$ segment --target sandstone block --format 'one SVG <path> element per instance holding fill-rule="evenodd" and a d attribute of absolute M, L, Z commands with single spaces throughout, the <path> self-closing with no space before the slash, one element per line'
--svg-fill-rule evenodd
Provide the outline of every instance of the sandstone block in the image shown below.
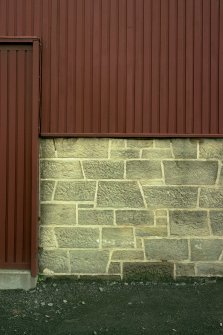
<path fill-rule="evenodd" d="M 143 149 L 142 152 L 142 158 L 145 159 L 156 160 L 160 160 L 168 158 L 173 158 L 172 153 L 170 149 L 163 149 L 156 148 L 152 149 Z"/>
<path fill-rule="evenodd" d="M 140 158 L 140 151 L 137 149 L 122 149 L 116 150 L 112 149 L 110 153 L 111 158 L 116 159 L 127 159 Z"/>
<path fill-rule="evenodd" d="M 117 210 L 116 213 L 116 223 L 119 225 L 153 225 L 154 223 L 154 215 L 153 211 L 147 210 Z"/>
<path fill-rule="evenodd" d="M 196 159 L 197 157 L 197 140 L 191 139 L 181 139 L 177 138 L 179 139 L 173 139 L 171 140 L 173 149 L 174 157 L 177 158 L 187 158 Z"/>
<path fill-rule="evenodd" d="M 211 277 L 209 276 L 216 277 L 222 277 L 223 275 L 223 263 L 200 263 L 198 264 L 197 265 L 197 275 L 200 276 L 206 276 Z"/>
<path fill-rule="evenodd" d="M 113 225 L 114 221 L 114 212 L 111 210 L 99 210 L 92 209 L 88 210 L 79 210 L 78 213 L 78 224 L 81 225 Z"/>
<path fill-rule="evenodd" d="M 58 247 L 56 237 L 53 228 L 45 227 L 40 227 L 40 233 L 39 246 L 43 248 L 56 248 Z"/>
<path fill-rule="evenodd" d="M 203 236 L 208 235 L 210 234 L 208 224 L 208 218 L 207 211 L 200 211 L 196 210 L 192 211 L 184 210 L 170 210 L 169 214 L 170 230 L 170 234 L 172 235 L 183 236 L 187 235 L 190 236 Z"/>
<path fill-rule="evenodd" d="M 135 233 L 137 237 L 158 237 L 163 236 L 163 237 L 167 236 L 167 227 L 160 226 L 158 227 L 143 227 L 137 228 L 135 229 Z"/>
<path fill-rule="evenodd" d="M 98 207 L 103 207 L 124 208 L 128 208 L 126 207 L 135 208 L 144 207 L 143 199 L 137 182 L 133 181 L 99 181 L 98 189 L 97 204 Z"/>
<path fill-rule="evenodd" d="M 124 263 L 123 266 L 123 272 L 124 280 L 135 281 L 149 281 L 153 282 L 160 281 L 169 281 L 173 279 L 173 269 L 174 265 L 169 263 L 162 262 L 158 263 L 147 263 L 133 262 L 131 263 Z"/>
<path fill-rule="evenodd" d="M 127 261 L 134 260 L 142 260 L 144 259 L 144 255 L 143 251 L 135 250 L 115 250 L 117 251 L 113 251 L 112 256 L 112 260 L 118 260 L 122 261 L 123 260 Z"/>
<path fill-rule="evenodd" d="M 57 241 L 59 248 L 98 248 L 99 246 L 99 230 L 95 228 L 82 228 L 76 227 L 74 228 L 70 227 L 62 228 L 56 227 L 55 229 L 55 233 L 57 240 Z"/>
<path fill-rule="evenodd" d="M 199 142 L 199 147 L 200 151 L 199 156 L 200 154 L 200 158 L 212 159 L 214 158 L 219 159 L 223 159 L 223 139 L 201 139 Z"/>
<path fill-rule="evenodd" d="M 52 158 L 56 157 L 55 147 L 54 144 L 53 139 L 40 139 L 40 157 L 43 158 Z"/>
<path fill-rule="evenodd" d="M 96 188 L 96 182 L 92 181 L 59 181 L 57 185 L 57 186 L 54 199 L 56 200 L 65 201 L 94 201 L 95 194 Z"/>
<path fill-rule="evenodd" d="M 170 140 L 166 139 L 156 139 L 155 142 L 155 147 L 158 148 L 169 148 L 170 146 Z"/>
<path fill-rule="evenodd" d="M 134 239 L 133 232 L 132 228 L 102 228 L 102 247 L 105 248 L 122 248 L 126 249 L 135 247 L 134 246 Z"/>
<path fill-rule="evenodd" d="M 111 141 L 111 149 L 124 149 L 125 147 L 125 141 L 127 140 L 123 139 L 113 139 L 109 140 Z"/>
<path fill-rule="evenodd" d="M 167 217 L 156 217 L 156 225 L 159 226 L 167 226 L 168 220 L 167 222 Z"/>
<path fill-rule="evenodd" d="M 119 262 L 110 262 L 110 263 L 108 271 L 109 274 L 114 274 L 121 273 L 121 266 Z"/>
<path fill-rule="evenodd" d="M 134 160 L 130 161 L 132 160 L 126 162 L 126 175 L 127 179 L 157 179 L 162 178 L 162 176 L 161 165 L 159 161 Z"/>
<path fill-rule="evenodd" d="M 55 184 L 55 181 L 51 181 L 41 180 L 40 187 L 40 200 L 43 201 L 50 201 L 52 198 L 54 188 Z"/>
<path fill-rule="evenodd" d="M 223 186 L 223 167 L 222 165 L 221 170 L 219 181 L 219 185 L 222 186 Z"/>
<path fill-rule="evenodd" d="M 41 224 L 44 225 L 64 225 L 64 224 L 68 225 L 72 225 L 76 224 L 76 205 L 72 204 L 73 205 L 65 204 L 41 204 Z"/>
<path fill-rule="evenodd" d="M 148 148 L 153 147 L 153 143 L 154 141 L 150 139 L 128 139 L 127 142 L 127 147 L 130 148 Z"/>
<path fill-rule="evenodd" d="M 200 201 L 199 203 L 200 207 L 205 208 L 223 208 L 223 188 L 202 188 L 201 190 L 200 197 Z"/>
<path fill-rule="evenodd" d="M 196 207 L 198 189 L 194 187 L 179 187 L 157 186 L 143 186 L 143 189 L 148 208 L 160 208 L 158 209 L 167 208 L 189 208 Z"/>
<path fill-rule="evenodd" d="M 111 161 L 109 160 L 105 161 L 101 161 L 93 160 L 91 161 L 84 161 L 82 162 L 85 175 L 87 179 L 123 179 L 124 177 L 124 162 L 122 161 Z"/>
<path fill-rule="evenodd" d="M 144 241 L 146 255 L 147 259 L 152 260 L 168 261 L 177 260 L 184 260 L 188 259 L 188 243 L 186 239 L 177 240 L 171 239 L 152 239 L 148 240 Z"/>
<path fill-rule="evenodd" d="M 179 277 L 191 277 L 195 276 L 195 265 L 192 263 L 176 263 L 176 276 Z"/>
<path fill-rule="evenodd" d="M 217 261 L 219 258 L 223 250 L 223 240 L 217 239 L 210 240 L 208 239 L 197 239 L 195 240 L 191 240 L 191 259 L 194 261 Z"/>
<path fill-rule="evenodd" d="M 210 210 L 210 221 L 213 234 L 214 235 L 219 236 L 223 236 L 223 210 L 221 211 L 216 211 L 212 210 L 211 212 Z"/>
<path fill-rule="evenodd" d="M 40 167 L 41 177 L 43 179 L 82 179 L 83 177 L 80 162 L 76 161 L 68 161 L 62 160 L 64 161 L 56 160 L 42 160 L 41 163 Z"/>
<path fill-rule="evenodd" d="M 166 210 L 158 210 L 160 209 L 156 210 L 156 217 L 166 217 L 168 213 L 167 212 Z"/>
<path fill-rule="evenodd" d="M 41 273 L 45 270 L 43 269 L 49 269 L 49 270 L 54 272 L 55 273 L 69 273 L 69 261 L 68 252 L 64 250 L 60 250 L 58 249 L 56 250 L 44 250 L 40 252 L 39 263 L 39 269 Z"/>
<path fill-rule="evenodd" d="M 109 260 L 109 252 L 107 251 L 82 250 L 79 250 L 75 251 L 70 251 L 70 255 L 71 271 L 73 273 L 82 273 L 82 274 L 86 273 L 91 274 L 104 273 L 106 272 L 106 268 Z"/>

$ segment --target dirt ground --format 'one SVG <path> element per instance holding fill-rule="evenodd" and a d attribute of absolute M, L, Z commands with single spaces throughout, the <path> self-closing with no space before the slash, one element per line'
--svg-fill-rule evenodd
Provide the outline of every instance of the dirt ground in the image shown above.
<path fill-rule="evenodd" d="M 80 335 L 114 335 L 173 334 L 199 334 L 204 335 L 223 334 L 223 281 L 210 280 L 191 283 L 147 283 L 99 282 L 63 280 L 51 280 L 39 282 L 36 289 L 28 291 L 0 291 L 0 335 L 9 334 L 26 334 L 30 335 L 39 334 L 67 335 L 71 334 Z"/>

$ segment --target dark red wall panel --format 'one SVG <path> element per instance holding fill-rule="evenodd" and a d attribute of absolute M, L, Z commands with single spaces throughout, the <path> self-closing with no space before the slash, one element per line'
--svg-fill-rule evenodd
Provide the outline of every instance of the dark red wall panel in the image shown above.
<path fill-rule="evenodd" d="M 42 42 L 42 95 L 41 134 L 52 136 L 223 136 L 223 105 L 222 101 L 223 87 L 223 0 L 0 0 L 0 35 L 34 35 L 40 37 Z"/>

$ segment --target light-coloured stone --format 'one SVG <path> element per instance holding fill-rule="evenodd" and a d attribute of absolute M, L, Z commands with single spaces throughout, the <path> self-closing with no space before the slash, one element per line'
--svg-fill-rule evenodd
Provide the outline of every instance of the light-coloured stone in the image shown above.
<path fill-rule="evenodd" d="M 136 248 L 139 249 L 143 249 L 144 248 L 143 243 L 141 238 L 136 238 Z"/>
<path fill-rule="evenodd" d="M 162 281 L 160 282 L 168 281 L 172 281 L 173 279 L 173 275 L 174 265 L 170 263 L 164 262 L 157 262 L 159 263 L 151 262 L 133 262 L 127 263 L 127 262 L 123 264 L 123 278 L 124 280 L 133 281 L 146 281 L 153 282 Z"/>
<path fill-rule="evenodd" d="M 69 261 L 68 252 L 64 250 L 56 249 L 58 250 L 44 250 L 40 252 L 39 263 L 39 268 L 40 272 L 43 272 L 46 268 L 53 272 L 54 273 L 69 273 Z"/>
<path fill-rule="evenodd" d="M 121 149 L 117 150 L 111 150 L 110 155 L 112 159 L 127 159 L 140 158 L 140 151 L 137 149 Z"/>
<path fill-rule="evenodd" d="M 54 139 L 40 139 L 40 157 L 43 158 L 52 158 L 56 157 L 56 152 L 54 144 Z"/>
<path fill-rule="evenodd" d="M 197 264 L 197 276 L 201 276 L 216 277 L 222 277 L 223 275 L 223 263 L 201 263 Z"/>
<path fill-rule="evenodd" d="M 143 260 L 144 258 L 144 253 L 143 251 L 135 250 L 115 250 L 117 251 L 113 251 L 112 256 L 112 260 L 128 261 L 139 260 Z"/>
<path fill-rule="evenodd" d="M 146 257 L 149 260 L 172 261 L 175 260 L 184 260 L 188 259 L 188 243 L 186 239 L 181 239 L 177 240 L 171 239 L 152 239 L 148 240 L 144 240 Z"/>
<path fill-rule="evenodd" d="M 168 139 L 156 139 L 155 142 L 155 147 L 158 148 L 169 148 L 170 146 L 170 140 Z"/>
<path fill-rule="evenodd" d="M 84 161 L 82 162 L 85 175 L 87 179 L 123 179 L 124 177 L 124 162 L 122 161 L 110 161 L 112 160 L 102 161 L 93 160 L 89 161 Z"/>
<path fill-rule="evenodd" d="M 108 145 L 109 141 L 108 139 L 86 138 L 70 138 L 64 139 L 66 138 L 62 139 L 56 139 L 56 145 L 58 156 L 58 157 L 69 158 L 108 158 Z"/>
<path fill-rule="evenodd" d="M 100 207 L 129 208 L 140 208 L 145 207 L 141 193 L 137 182 L 133 181 L 100 181 L 98 187 L 97 202 L 97 206 Z"/>
<path fill-rule="evenodd" d="M 166 210 L 161 210 L 163 209 L 159 210 L 160 209 L 156 210 L 155 214 L 156 212 L 156 217 L 166 217 L 168 213 L 167 212 Z"/>
<path fill-rule="evenodd" d="M 162 178 L 162 176 L 161 165 L 159 161 L 135 160 L 130 160 L 126 162 L 126 175 L 127 179 L 138 179 L 157 179 Z"/>
<path fill-rule="evenodd" d="M 79 203 L 78 205 L 78 209 L 89 208 L 94 208 L 94 203 Z"/>
<path fill-rule="evenodd" d="M 46 249 L 49 248 L 56 248 L 58 247 L 56 237 L 53 228 L 45 227 L 40 227 L 40 233 L 39 246 Z"/>
<path fill-rule="evenodd" d="M 216 158 L 217 159 L 223 159 L 223 139 L 203 139 L 199 140 L 200 158 L 212 159 Z"/>
<path fill-rule="evenodd" d="M 167 217 L 157 217 L 156 220 L 156 225 L 159 226 L 167 226 L 168 220 L 167 222 Z"/>
<path fill-rule="evenodd" d="M 125 141 L 127 140 L 123 139 L 113 139 L 109 140 L 111 141 L 111 149 L 124 149 L 125 147 Z"/>
<path fill-rule="evenodd" d="M 201 189 L 199 205 L 202 208 L 223 208 L 223 189 L 222 187 L 220 188 L 203 188 Z"/>
<path fill-rule="evenodd" d="M 91 274 L 106 273 L 106 269 L 109 259 L 109 252 L 107 251 L 81 250 L 78 250 L 74 251 L 70 251 L 70 255 L 71 273 L 84 273 Z"/>
<path fill-rule="evenodd" d="M 94 201 L 95 194 L 96 188 L 96 182 L 92 181 L 59 181 L 57 185 L 54 199 L 56 200 L 65 201 Z"/>
<path fill-rule="evenodd" d="M 184 210 L 173 210 L 175 211 L 170 210 L 169 214 L 170 232 L 171 235 L 184 236 L 203 236 L 208 235 L 210 234 L 208 224 L 208 215 L 207 211 L 202 211 L 196 210 L 192 211 Z"/>
<path fill-rule="evenodd" d="M 211 212 L 210 210 L 210 221 L 213 234 L 214 235 L 218 236 L 222 236 L 223 238 L 223 210 L 221 211 L 216 211 L 212 210 Z"/>
<path fill-rule="evenodd" d="M 143 159 L 158 160 L 156 159 L 160 160 L 168 158 L 173 158 L 173 157 L 172 153 L 170 149 L 163 149 L 156 148 L 152 149 L 143 149 L 142 152 L 142 157 Z"/>
<path fill-rule="evenodd" d="M 81 179 L 83 178 L 83 174 L 81 168 L 80 162 L 78 161 L 55 160 L 54 160 L 43 160 L 40 165 L 41 177 L 43 179 Z"/>
<path fill-rule="evenodd" d="M 165 180 L 166 184 L 173 185 L 211 185 L 215 184 L 217 176 L 218 168 L 218 161 L 198 161 L 188 160 L 180 161 L 176 160 L 174 161 L 163 161 L 164 169 Z"/>
<path fill-rule="evenodd" d="M 121 266 L 119 262 L 111 262 L 109 266 L 108 273 L 111 274 L 117 274 L 121 273 Z"/>
<path fill-rule="evenodd" d="M 52 199 L 53 192 L 55 184 L 55 181 L 43 180 L 41 180 L 40 187 L 40 200 L 43 201 L 48 201 Z"/>
<path fill-rule="evenodd" d="M 76 205 L 72 204 L 73 205 L 65 204 L 41 204 L 41 224 L 44 225 L 72 225 L 76 224 Z"/>
<path fill-rule="evenodd" d="M 158 209 L 167 208 L 192 208 L 196 207 L 197 201 L 197 197 L 198 189 L 195 187 L 183 187 L 177 186 L 179 187 L 161 186 L 143 186 L 143 189 L 148 208 L 160 208 Z"/>
<path fill-rule="evenodd" d="M 222 186 L 223 186 L 223 167 L 222 165 L 221 169 L 219 181 L 219 185 Z"/>
<path fill-rule="evenodd" d="M 126 249 L 135 247 L 134 246 L 134 239 L 133 232 L 132 228 L 102 228 L 102 247 L 105 248 L 121 248 Z"/>
<path fill-rule="evenodd" d="M 167 227 L 160 226 L 158 227 L 143 227 L 137 228 L 135 229 L 135 233 L 137 237 L 145 237 L 143 238 L 150 237 L 166 237 L 167 235 Z"/>
<path fill-rule="evenodd" d="M 185 158 L 190 159 L 188 158 L 195 159 L 197 158 L 197 143 L 198 141 L 194 139 L 185 139 L 187 138 L 182 139 L 176 138 L 178 139 L 173 139 L 171 140 L 173 149 L 174 157 L 177 158 L 181 158 L 181 159 Z"/>
<path fill-rule="evenodd" d="M 59 248 L 98 248 L 99 246 L 99 229 L 95 228 L 86 228 L 74 227 L 76 228 L 71 227 L 57 228 L 56 226 L 55 230 L 55 234 L 57 239 L 57 241 Z"/>
<path fill-rule="evenodd" d="M 127 147 L 130 148 L 148 148 L 153 147 L 153 143 L 154 141 L 150 139 L 128 139 L 127 142 Z"/>
<path fill-rule="evenodd" d="M 223 250 L 223 240 L 217 239 L 210 240 L 208 239 L 197 239 L 195 240 L 191 240 L 191 260 L 196 261 L 207 261 L 205 262 L 211 261 L 215 261 L 219 260 L 219 258 Z"/>
<path fill-rule="evenodd" d="M 117 210 L 116 213 L 116 223 L 119 225 L 153 225 L 154 223 L 154 215 L 153 211 L 147 210 Z"/>
<path fill-rule="evenodd" d="M 195 276 L 195 265 L 192 263 L 176 263 L 176 276 L 179 277 L 191 277 Z"/>
<path fill-rule="evenodd" d="M 114 212 L 111 210 L 101 210 L 92 209 L 88 210 L 79 210 L 78 213 L 78 224 L 81 225 L 113 225 L 114 219 Z"/>

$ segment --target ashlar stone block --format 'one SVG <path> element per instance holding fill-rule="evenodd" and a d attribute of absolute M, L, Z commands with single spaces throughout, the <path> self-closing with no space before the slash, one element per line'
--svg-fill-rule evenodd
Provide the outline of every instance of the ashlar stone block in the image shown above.
<path fill-rule="evenodd" d="M 143 238 L 150 237 L 166 237 L 167 235 L 167 227 L 165 226 L 161 226 L 157 227 L 144 227 L 136 228 L 135 231 L 136 237 L 145 237 Z"/>
<path fill-rule="evenodd" d="M 153 225 L 154 223 L 154 215 L 153 211 L 147 210 L 117 210 L 116 213 L 116 224 L 119 225 Z"/>
<path fill-rule="evenodd" d="M 70 251 L 70 257 L 71 271 L 72 273 L 93 274 L 99 274 L 106 273 L 106 270 L 109 259 L 109 252 L 104 250 L 96 250 L 98 251 L 90 250 L 77 250 L 75 251 Z"/>
<path fill-rule="evenodd" d="M 109 161 L 111 160 L 103 161 L 92 160 L 90 161 L 84 161 L 82 162 L 85 175 L 87 179 L 123 179 L 124 177 L 124 162 L 122 161 Z"/>
<path fill-rule="evenodd" d="M 215 159 L 213 158 L 219 159 L 223 159 L 223 139 L 203 139 L 199 140 L 199 146 L 200 152 L 199 154 L 200 158 L 211 159 Z"/>
<path fill-rule="evenodd" d="M 160 160 L 168 158 L 173 158 L 173 156 L 171 150 L 172 149 L 159 148 L 155 148 L 153 149 L 143 149 L 142 152 L 142 158 L 145 159 L 156 160 Z"/>
<path fill-rule="evenodd" d="M 63 201 L 94 201 L 95 194 L 96 188 L 96 182 L 92 181 L 59 181 L 57 185 L 57 186 L 54 199 L 56 200 Z"/>
<path fill-rule="evenodd" d="M 124 248 L 122 249 L 134 248 L 134 240 L 133 229 L 131 228 L 102 228 L 102 247 L 105 248 Z"/>
<path fill-rule="evenodd" d="M 173 139 L 171 140 L 173 149 L 174 157 L 176 158 L 187 159 L 191 158 L 192 159 L 196 159 L 197 157 L 197 142 L 199 141 L 192 139 L 181 139 L 177 138 L 179 139 Z"/>
<path fill-rule="evenodd" d="M 144 252 L 139 250 L 115 250 L 117 251 L 113 251 L 112 256 L 112 260 L 128 261 L 139 260 L 143 260 L 144 258 Z"/>
<path fill-rule="evenodd" d="M 141 160 L 130 160 L 126 162 L 126 175 L 127 179 L 157 179 L 162 178 L 161 164 L 159 161 Z"/>
<path fill-rule="evenodd" d="M 79 210 L 78 213 L 78 224 L 81 225 L 113 225 L 114 221 L 114 211 L 112 210 L 103 210 L 92 209 L 88 210 Z"/>
<path fill-rule="evenodd" d="M 164 262 L 157 263 L 153 262 L 149 263 L 150 262 L 133 262 L 129 263 L 127 262 L 123 264 L 123 278 L 124 280 L 133 281 L 148 281 L 155 282 L 159 281 L 163 282 L 168 281 L 172 281 L 173 279 L 173 275 L 174 265 L 170 263 Z"/>
<path fill-rule="evenodd" d="M 43 250 L 40 252 L 39 259 L 39 269 L 41 273 L 45 270 L 43 269 L 49 269 L 49 270 L 54 272 L 55 273 L 68 274 L 69 272 L 69 259 L 68 252 L 64 250 L 57 249 L 55 250 Z"/>
<path fill-rule="evenodd" d="M 41 204 L 41 224 L 44 225 L 72 225 L 76 224 L 76 205 L 74 204 L 68 205 L 70 204 Z"/>
<path fill-rule="evenodd" d="M 45 227 L 41 226 L 43 227 L 40 227 L 40 237 L 39 246 L 43 248 L 56 248 L 58 247 L 56 237 L 53 228 Z"/>
<path fill-rule="evenodd" d="M 165 238 L 167 239 L 154 239 L 144 240 L 145 249 L 146 257 L 149 260 L 171 261 L 178 260 L 184 260 L 188 259 L 188 243 L 186 239 L 169 239 Z"/>
<path fill-rule="evenodd" d="M 54 144 L 54 140 L 52 139 L 40 139 L 40 157 L 43 158 L 52 158 L 56 157 L 56 153 Z"/>
<path fill-rule="evenodd" d="M 199 205 L 202 208 L 223 208 L 223 188 L 221 187 L 218 188 L 203 188 L 201 189 Z"/>
<path fill-rule="evenodd" d="M 50 201 L 52 198 L 54 188 L 55 184 L 55 181 L 43 180 L 41 180 L 40 187 L 40 200 L 43 201 Z"/>
<path fill-rule="evenodd" d="M 211 261 L 215 261 L 219 260 L 219 258 L 223 250 L 223 240 L 219 239 L 197 239 L 195 240 L 191 240 L 191 260 L 194 261 L 207 261 L 205 262 Z"/>
<path fill-rule="evenodd" d="M 99 246 L 99 229 L 95 228 L 82 228 L 65 227 L 61 228 L 56 226 L 55 230 L 55 234 L 57 239 L 57 241 L 59 248 L 98 248 Z"/>
<path fill-rule="evenodd" d="M 78 161 L 55 160 L 54 160 L 42 160 L 40 166 L 41 178 L 44 179 L 81 179 L 83 178 L 83 174 L 81 168 L 80 162 Z"/>
<path fill-rule="evenodd" d="M 179 277 L 191 277 L 195 276 L 195 264 L 193 263 L 176 263 L 176 276 Z"/>
<path fill-rule="evenodd" d="M 197 266 L 197 276 L 206 276 L 211 277 L 209 276 L 218 277 L 222 277 L 223 275 L 223 263 L 198 263 Z"/>
<path fill-rule="evenodd" d="M 136 149 L 120 149 L 116 150 L 112 149 L 110 153 L 110 157 L 113 159 L 127 159 L 140 158 L 140 150 Z"/>
<path fill-rule="evenodd" d="M 127 142 L 127 147 L 130 148 L 148 148 L 153 147 L 153 143 L 154 141 L 150 139 L 128 139 Z"/>
<path fill-rule="evenodd" d="M 216 211 L 212 210 L 211 212 L 210 210 L 210 221 L 213 234 L 213 235 L 218 236 L 222 236 L 223 238 L 223 210 L 221 211 Z"/>

